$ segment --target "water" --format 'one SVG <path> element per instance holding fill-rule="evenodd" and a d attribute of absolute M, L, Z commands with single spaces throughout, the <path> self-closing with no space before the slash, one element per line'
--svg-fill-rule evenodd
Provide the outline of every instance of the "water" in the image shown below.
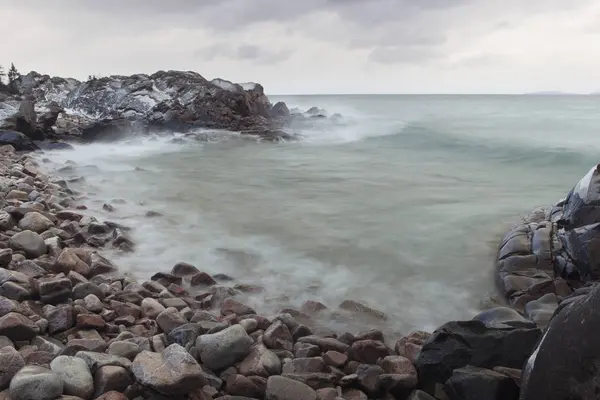
<path fill-rule="evenodd" d="M 121 268 L 145 279 L 156 271 L 167 271 L 178 261 L 187 261 L 210 273 L 227 273 L 239 282 L 259 284 L 267 290 L 246 300 L 261 312 L 271 313 L 288 306 L 299 307 L 305 299 L 317 300 L 335 309 L 342 300 L 355 299 L 385 312 L 390 318 L 382 323 L 361 320 L 323 321 L 332 328 L 353 331 L 377 326 L 394 336 L 417 329 L 431 330 L 448 320 L 472 317 L 494 290 L 492 276 L 494 252 L 503 231 L 532 209 L 559 201 L 599 158 L 600 99 L 595 97 L 531 96 L 300 96 L 271 98 L 305 109 L 315 105 L 345 117 L 337 122 L 321 121 L 292 129 L 304 137 L 296 143 L 269 144 L 225 134 L 219 140 L 180 145 L 161 140 L 78 147 L 75 152 L 49 153 L 54 168 L 69 159 L 80 165 L 76 173 L 85 177 L 90 213 L 131 225 L 138 245 L 136 253 L 111 255 Z M 102 203 L 123 198 L 127 204 L 114 203 L 117 211 L 111 216 L 101 210 Z M 145 218 L 147 210 L 162 212 L 164 217 Z"/>

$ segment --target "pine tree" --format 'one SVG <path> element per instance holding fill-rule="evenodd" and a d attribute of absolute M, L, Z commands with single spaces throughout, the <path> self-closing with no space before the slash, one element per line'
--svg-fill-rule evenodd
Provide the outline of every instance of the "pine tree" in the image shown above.
<path fill-rule="evenodd" d="M 4 69 L 0 64 L 0 84 L 3 84 L 3 81 L 6 74 L 5 75 Z"/>
<path fill-rule="evenodd" d="M 11 63 L 11 66 L 8 72 L 8 79 L 9 83 L 13 83 L 15 81 L 20 78 L 20 74 L 14 65 L 14 63 Z"/>

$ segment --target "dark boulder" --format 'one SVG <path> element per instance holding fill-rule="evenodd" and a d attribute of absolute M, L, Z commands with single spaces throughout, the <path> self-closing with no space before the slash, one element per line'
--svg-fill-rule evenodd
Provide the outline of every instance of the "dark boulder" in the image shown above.
<path fill-rule="evenodd" d="M 415 365 L 418 371 L 419 383 L 425 391 L 432 393 L 436 384 L 443 384 L 451 377 L 454 370 L 468 365 L 490 369 L 497 366 L 520 369 L 533 351 L 541 335 L 541 330 L 537 328 L 489 327 L 479 320 L 458 322 L 450 322 L 437 329 L 423 346 Z"/>
<path fill-rule="evenodd" d="M 40 115 L 37 120 L 37 124 L 38 128 L 43 132 L 50 132 L 52 128 L 56 123 L 58 119 L 60 114 L 65 112 L 65 110 L 55 102 L 53 102 L 48 105 L 48 111 Z"/>
<path fill-rule="evenodd" d="M 572 301 L 559 312 L 552 320 L 545 334 L 534 352 L 523 369 L 521 393 L 521 400 L 536 400 L 595 399 L 600 398 L 600 332 L 600 287 L 596 286 L 587 296 L 580 296 L 579 300 Z"/>
<path fill-rule="evenodd" d="M 16 151 L 34 151 L 40 149 L 33 142 L 33 141 L 24 134 L 20 132 L 14 131 L 0 130 L 0 145 L 12 145 Z"/>
<path fill-rule="evenodd" d="M 507 376 L 487 369 L 468 366 L 453 371 L 452 377 L 445 384 L 444 389 L 450 400 L 518 400 L 519 396 L 519 389 L 514 380 Z"/>
<path fill-rule="evenodd" d="M 284 102 L 278 102 L 272 107 L 271 112 L 271 116 L 276 117 L 289 117 L 290 115 L 290 111 L 287 106 Z"/>

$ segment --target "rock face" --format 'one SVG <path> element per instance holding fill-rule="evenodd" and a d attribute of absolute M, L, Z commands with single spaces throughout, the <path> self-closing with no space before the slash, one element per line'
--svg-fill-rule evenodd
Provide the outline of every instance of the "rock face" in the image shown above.
<path fill-rule="evenodd" d="M 550 294 L 556 295 L 558 302 L 584 283 L 600 279 L 600 170 L 598 165 L 590 170 L 568 194 L 566 199 L 547 209 L 536 210 L 506 234 L 498 249 L 496 267 L 498 288 L 515 309 L 531 313 L 533 319 L 541 325 L 547 325 L 551 306 L 554 302 L 548 297 L 541 303 L 528 304 Z"/>
<path fill-rule="evenodd" d="M 600 306 L 600 286 L 596 286 L 590 294 L 568 304 L 553 318 L 547 331 L 527 363 L 523 371 L 522 379 L 521 400 L 528 400 L 541 399 L 550 400 L 598 398 L 600 391 L 600 382 L 597 371 L 600 364 L 600 337 L 596 334 L 600 326 L 600 315 L 597 311 Z"/>

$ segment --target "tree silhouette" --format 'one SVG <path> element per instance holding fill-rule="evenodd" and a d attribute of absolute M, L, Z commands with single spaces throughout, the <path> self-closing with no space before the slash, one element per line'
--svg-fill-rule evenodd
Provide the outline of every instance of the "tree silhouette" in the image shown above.
<path fill-rule="evenodd" d="M 4 69 L 0 64 L 0 84 L 3 84 L 4 77 L 6 76 Z"/>
<path fill-rule="evenodd" d="M 14 82 L 15 81 L 20 78 L 20 74 L 14 65 L 14 63 L 11 63 L 11 66 L 8 72 L 8 78 L 9 84 Z"/>

